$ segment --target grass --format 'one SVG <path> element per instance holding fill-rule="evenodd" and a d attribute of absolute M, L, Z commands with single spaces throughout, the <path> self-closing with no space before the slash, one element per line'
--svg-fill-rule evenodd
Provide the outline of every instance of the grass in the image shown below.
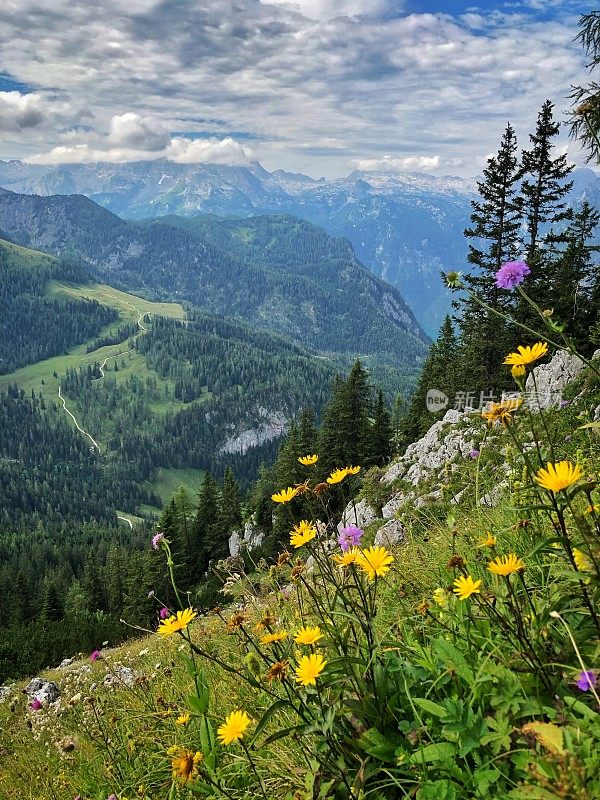
<path fill-rule="evenodd" d="M 56 259 L 54 257 L 42 252 L 25 248 L 7 241 L 0 239 L 0 246 L 11 266 L 38 267 L 45 266 L 54 263 Z"/>
<path fill-rule="evenodd" d="M 202 479 L 203 471 L 198 469 L 190 468 L 159 468 L 157 477 L 155 481 L 149 485 L 159 496 L 163 505 L 167 503 L 172 496 L 182 486 L 188 493 L 193 500 L 195 500 Z"/>

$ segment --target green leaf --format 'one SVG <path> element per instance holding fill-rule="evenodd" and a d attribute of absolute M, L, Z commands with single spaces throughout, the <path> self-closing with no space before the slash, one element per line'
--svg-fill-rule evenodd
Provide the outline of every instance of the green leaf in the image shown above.
<path fill-rule="evenodd" d="M 411 762 L 415 764 L 428 763 L 443 761 L 453 762 L 458 749 L 453 743 L 436 743 L 425 746 L 411 756 Z"/>
<path fill-rule="evenodd" d="M 396 763 L 396 750 L 400 741 L 398 737 L 391 737 L 383 734 L 375 728 L 371 728 L 364 733 L 361 738 L 360 743 L 366 753 L 374 758 L 384 762 Z"/>
<path fill-rule="evenodd" d="M 204 716 L 203 715 L 200 726 L 200 741 L 203 754 L 207 759 L 214 752 L 216 741 L 213 727 L 208 717 Z"/>
<path fill-rule="evenodd" d="M 427 782 L 423 784 L 417 792 L 416 796 L 416 800 L 456 800 L 457 796 L 456 790 L 456 786 L 447 780 L 436 780 L 438 781 Z"/>
<path fill-rule="evenodd" d="M 263 742 L 263 747 L 288 736 L 297 731 L 300 731 L 304 729 L 304 725 L 295 725 L 281 730 L 276 732 L 270 736 Z"/>
<path fill-rule="evenodd" d="M 426 698 L 413 698 L 414 704 L 436 717 L 443 718 L 447 717 L 448 713 L 444 707 Z"/>
<path fill-rule="evenodd" d="M 272 704 L 263 715 L 259 722 L 251 739 L 250 744 L 253 745 L 268 723 L 272 716 L 276 714 L 280 710 L 290 705 L 288 700 L 281 699 Z"/>

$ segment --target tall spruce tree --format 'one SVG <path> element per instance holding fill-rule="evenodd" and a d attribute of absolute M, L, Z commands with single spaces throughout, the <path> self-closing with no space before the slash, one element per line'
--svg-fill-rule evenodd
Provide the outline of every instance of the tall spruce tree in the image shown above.
<path fill-rule="evenodd" d="M 380 388 L 377 394 L 371 434 L 371 445 L 370 462 L 374 465 L 381 467 L 388 462 L 392 454 L 393 450 L 391 416 L 384 399 L 383 392 Z"/>
<path fill-rule="evenodd" d="M 494 313 L 510 313 L 512 309 L 512 295 L 496 287 L 495 275 L 503 263 L 515 259 L 520 246 L 521 202 L 518 194 L 519 174 L 517 159 L 517 140 L 513 127 L 507 123 L 497 155 L 490 158 L 483 173 L 484 179 L 478 183 L 479 199 L 472 201 L 471 227 L 465 230 L 465 236 L 470 239 L 468 260 L 476 269 L 464 277 L 465 284 L 475 297 L 486 304 L 492 311 L 482 307 L 473 297 L 467 297 L 457 303 L 460 310 L 459 322 L 461 331 L 462 353 L 460 377 L 466 391 L 480 391 L 490 388 L 498 389 L 503 377 L 500 365 L 512 342 L 512 326 Z"/>
<path fill-rule="evenodd" d="M 192 531 L 192 547 L 193 559 L 190 569 L 190 573 L 195 583 L 199 581 L 207 570 L 210 561 L 222 558 L 228 554 L 228 536 L 222 529 L 220 521 L 220 496 L 218 484 L 209 473 L 205 471 L 199 493 L 196 516 Z"/>
<path fill-rule="evenodd" d="M 596 10 L 586 14 L 582 15 L 579 22 L 579 32 L 577 38 L 582 46 L 585 54 L 590 59 L 587 65 L 594 78 L 585 86 L 577 86 L 573 88 L 571 95 L 573 102 L 573 108 L 570 125 L 572 137 L 579 140 L 587 152 L 587 161 L 594 160 L 600 164 L 600 88 L 595 71 L 600 65 L 600 11 Z"/>
<path fill-rule="evenodd" d="M 221 524 L 224 532 L 229 534 L 235 530 L 239 530 L 242 526 L 242 514 L 240 500 L 240 491 L 238 483 L 230 466 L 225 468 L 221 494 Z"/>

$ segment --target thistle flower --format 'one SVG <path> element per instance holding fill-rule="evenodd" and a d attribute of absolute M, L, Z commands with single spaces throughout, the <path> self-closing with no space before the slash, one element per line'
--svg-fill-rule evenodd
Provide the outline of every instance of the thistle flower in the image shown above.
<path fill-rule="evenodd" d="M 494 574 L 506 577 L 516 572 L 519 572 L 525 569 L 525 564 L 515 553 L 511 553 L 504 556 L 499 556 L 488 564 L 488 570 Z"/>
<path fill-rule="evenodd" d="M 468 454 L 470 458 L 474 460 L 478 458 L 481 452 L 477 449 L 471 449 Z"/>
<path fill-rule="evenodd" d="M 311 685 L 316 685 L 316 680 L 323 670 L 327 663 L 320 654 L 313 654 L 306 656 L 302 656 L 299 661 L 296 670 L 296 681 L 304 686 Z"/>
<path fill-rule="evenodd" d="M 338 542 L 343 552 L 345 552 L 351 548 L 359 546 L 362 538 L 364 534 L 363 530 L 352 524 L 341 529 L 338 538 Z"/>
<path fill-rule="evenodd" d="M 303 626 L 305 627 L 300 628 L 295 636 L 294 641 L 296 644 L 313 645 L 323 637 L 323 634 L 318 626 L 312 627 Z"/>
<path fill-rule="evenodd" d="M 533 345 L 525 347 L 520 345 L 517 348 L 517 352 L 510 353 L 504 360 L 503 364 L 515 367 L 523 367 L 523 371 L 518 373 L 520 375 L 524 374 L 524 368 L 528 366 L 546 355 L 548 351 L 548 344 L 544 342 L 538 342 Z"/>
<path fill-rule="evenodd" d="M 228 745 L 243 738 L 247 729 L 251 723 L 251 719 L 245 711 L 238 710 L 231 713 L 226 717 L 225 722 L 218 727 L 217 734 L 220 741 L 223 745 Z"/>
<path fill-rule="evenodd" d="M 525 278 L 531 271 L 528 265 L 523 261 L 515 261 L 511 262 L 507 262 L 501 266 L 496 275 L 496 287 L 504 289 L 511 289 L 521 284 Z"/>
<path fill-rule="evenodd" d="M 289 502 L 297 496 L 298 492 L 296 488 L 292 487 L 288 487 L 274 494 L 271 497 L 272 500 L 277 503 L 285 503 Z"/>
<path fill-rule="evenodd" d="M 555 464 L 548 462 L 547 468 L 540 468 L 534 478 L 535 482 L 543 488 L 553 492 L 557 492 L 567 488 L 573 484 L 582 477 L 582 468 L 577 464 L 573 464 L 568 461 L 562 461 Z"/>
<path fill-rule="evenodd" d="M 316 527 L 306 520 L 303 520 L 294 527 L 290 534 L 290 544 L 297 549 L 310 541 L 317 536 L 317 532 Z"/>
<path fill-rule="evenodd" d="M 162 607 L 159 612 L 159 616 L 161 620 L 165 620 L 166 619 L 170 616 L 170 612 L 168 608 L 164 607 Z"/>
<path fill-rule="evenodd" d="M 318 460 L 319 456 L 317 454 L 308 455 L 304 456 L 298 458 L 299 463 L 305 466 L 310 466 L 315 464 Z"/>
<path fill-rule="evenodd" d="M 41 709 L 42 709 L 43 705 L 41 701 L 36 698 L 31 702 L 30 707 L 33 711 L 37 711 Z"/>
<path fill-rule="evenodd" d="M 97 649 L 95 649 L 90 655 L 90 660 L 94 661 L 98 660 L 101 656 L 101 651 Z"/>
<path fill-rule="evenodd" d="M 473 594 L 480 593 L 481 591 L 480 587 L 482 582 L 480 579 L 476 581 L 470 576 L 459 576 L 454 582 L 454 592 L 460 600 L 468 599 Z"/>
<path fill-rule="evenodd" d="M 389 570 L 394 558 L 384 547 L 373 546 L 366 549 L 361 552 L 357 561 L 358 565 L 367 575 L 370 580 L 385 575 Z"/>
<path fill-rule="evenodd" d="M 581 691 L 589 691 L 596 687 L 597 681 L 597 677 L 595 672 L 591 670 L 582 670 L 579 674 L 577 679 L 576 684 Z"/>
<path fill-rule="evenodd" d="M 198 614 L 190 608 L 177 612 L 177 613 L 164 620 L 159 624 L 158 633 L 163 636 L 168 636 L 185 629 Z"/>
<path fill-rule="evenodd" d="M 165 534 L 161 532 L 157 532 L 152 538 L 152 545 L 153 549 L 158 550 L 161 544 L 165 539 Z"/>

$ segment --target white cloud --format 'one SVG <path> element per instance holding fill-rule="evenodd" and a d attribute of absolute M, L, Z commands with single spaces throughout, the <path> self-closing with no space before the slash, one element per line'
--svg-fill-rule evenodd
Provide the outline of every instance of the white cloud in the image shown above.
<path fill-rule="evenodd" d="M 128 112 L 121 115 L 114 115 L 111 120 L 109 138 L 110 144 L 120 147 L 146 151 L 157 151 L 165 148 L 170 139 L 168 130 L 156 119 L 141 116 L 134 112 Z"/>
<path fill-rule="evenodd" d="M 191 140 L 181 137 L 172 138 L 166 150 L 167 159 L 177 163 L 209 163 L 233 165 L 249 164 L 251 158 L 251 152 L 231 137 L 220 140 L 216 138 Z"/>
<path fill-rule="evenodd" d="M 17 132 L 39 127 L 50 122 L 64 119 L 68 114 L 70 110 L 66 103 L 52 100 L 42 94 L 34 93 L 22 93 L 18 91 L 0 91 L 0 131 Z"/>
<path fill-rule="evenodd" d="M 440 158 L 438 155 L 430 156 L 408 156 L 398 157 L 386 155 L 378 159 L 365 159 L 356 161 L 356 165 L 357 169 L 367 171 L 384 171 L 397 172 L 421 170 L 428 171 L 436 170 L 440 165 Z"/>
<path fill-rule="evenodd" d="M 328 20 L 340 16 L 361 16 L 366 15 L 375 16 L 388 10 L 391 4 L 390 0 L 261 0 L 264 5 L 282 5 L 294 10 L 309 18 L 316 20 Z M 395 11 L 401 10 L 396 2 Z"/>

